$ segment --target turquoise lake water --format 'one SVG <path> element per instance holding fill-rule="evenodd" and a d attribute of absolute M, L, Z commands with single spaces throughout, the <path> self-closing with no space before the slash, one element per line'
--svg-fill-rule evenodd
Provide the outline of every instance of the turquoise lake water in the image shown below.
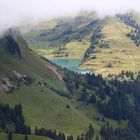
<path fill-rule="evenodd" d="M 81 62 L 81 60 L 75 59 L 67 59 L 57 58 L 53 58 L 55 59 L 50 59 L 50 61 L 62 67 L 63 68 L 67 68 L 68 70 L 80 73 L 84 74 L 87 73 L 91 73 L 91 71 L 89 70 L 84 70 L 79 68 L 79 66 Z"/>

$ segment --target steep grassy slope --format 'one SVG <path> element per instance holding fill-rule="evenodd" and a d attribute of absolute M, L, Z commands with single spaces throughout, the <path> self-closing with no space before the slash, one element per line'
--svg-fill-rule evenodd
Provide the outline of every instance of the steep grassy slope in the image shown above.
<path fill-rule="evenodd" d="M 87 68 L 92 69 L 97 73 L 105 75 L 109 75 L 107 74 L 112 73 L 116 74 L 119 73 L 123 70 L 126 70 L 139 71 L 140 65 L 139 61 L 140 57 L 139 52 L 140 54 L 140 48 L 135 45 L 135 43 L 130 40 L 126 35 L 126 34 L 130 32 L 132 28 L 127 26 L 119 20 L 116 18 L 110 18 L 110 17 L 105 20 L 105 23 L 102 28 L 101 31 L 102 36 L 101 39 L 104 42 L 108 42 L 109 46 L 108 48 L 102 48 L 98 45 L 100 45 L 100 43 L 96 45 L 96 47 L 91 55 L 92 56 L 93 55 L 97 57 L 95 58 L 90 57 L 89 60 L 88 60 L 81 65 L 82 68 Z"/>
<path fill-rule="evenodd" d="M 0 102 L 7 103 L 11 105 L 21 103 L 23 107 L 23 112 L 27 123 L 30 124 L 33 129 L 34 129 L 36 125 L 39 127 L 50 128 L 59 130 L 63 131 L 68 134 L 78 135 L 82 133 L 81 132 L 85 131 L 87 127 L 90 122 L 90 120 L 84 116 L 81 112 L 75 109 L 68 99 L 65 98 L 60 96 L 53 92 L 43 88 L 43 92 L 41 92 L 42 88 L 36 84 L 29 87 L 22 85 L 22 87 L 12 95 L 6 95 L 3 93 L 0 94 Z M 69 105 L 70 109 L 67 108 L 67 105 Z M 77 128 L 76 130 L 72 128 Z"/>
<path fill-rule="evenodd" d="M 0 84 L 1 88 L 0 89 L 0 102 L 5 103 L 9 103 L 10 105 L 14 105 L 18 103 L 21 103 L 23 107 L 23 111 L 25 116 L 26 121 L 33 129 L 36 125 L 38 126 L 47 128 L 51 128 L 63 131 L 67 134 L 79 135 L 86 129 L 90 122 L 90 120 L 83 114 L 79 110 L 75 109 L 68 99 L 57 94 L 54 90 L 58 90 L 64 92 L 68 92 L 61 78 L 61 74 L 57 68 L 50 63 L 42 59 L 36 54 L 28 49 L 26 43 L 20 38 L 18 38 L 19 43 L 21 51 L 21 58 L 16 57 L 3 48 L 3 44 L 1 42 L 0 51 L 0 79 L 1 83 Z M 26 75 L 33 79 L 32 83 L 28 85 L 22 80 L 19 85 L 13 91 L 8 93 L 8 94 L 3 91 L 2 86 L 3 82 L 3 78 L 9 78 L 8 82 L 10 81 L 15 87 L 16 85 L 17 79 L 13 71 L 15 71 L 22 75 Z M 48 84 L 49 86 L 42 85 L 44 82 Z M 70 109 L 67 109 L 66 105 L 70 105 Z"/>
<path fill-rule="evenodd" d="M 7 76 L 11 76 L 15 75 L 13 73 L 14 70 L 18 72 L 23 74 L 30 75 L 30 76 L 38 79 L 39 80 L 44 80 L 44 76 L 45 78 L 45 80 L 50 83 L 50 84 L 56 88 L 64 88 L 62 84 L 60 83 L 58 78 L 56 74 L 55 75 L 49 67 L 49 66 L 53 66 L 50 63 L 41 59 L 40 56 L 39 56 L 31 51 L 27 48 L 27 44 L 20 38 L 19 37 L 19 41 L 21 52 L 21 59 L 18 58 L 13 56 L 9 53 L 8 54 L 7 50 L 3 49 L 2 45 L 1 43 L 0 51 L 1 55 L 0 56 L 1 61 L 0 64 L 1 69 L 0 72 L 1 77 L 3 74 Z"/>

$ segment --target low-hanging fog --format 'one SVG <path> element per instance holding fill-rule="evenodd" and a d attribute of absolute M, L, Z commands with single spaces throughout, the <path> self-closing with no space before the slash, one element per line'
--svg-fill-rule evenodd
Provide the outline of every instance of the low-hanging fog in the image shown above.
<path fill-rule="evenodd" d="M 20 0 L 0 0 L 0 29 L 4 29 L 8 27 L 15 26 L 19 24 L 28 23 L 42 19 L 49 19 L 60 16 L 72 15 L 77 13 L 81 10 L 88 10 L 97 11 L 102 17 L 102 15 L 113 14 L 120 12 L 124 12 L 128 10 L 131 10 L 140 11 L 140 0 L 69 0 Z"/>

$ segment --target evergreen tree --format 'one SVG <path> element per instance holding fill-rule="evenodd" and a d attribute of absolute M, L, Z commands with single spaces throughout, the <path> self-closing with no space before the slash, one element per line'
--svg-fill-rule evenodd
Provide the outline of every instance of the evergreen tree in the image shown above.
<path fill-rule="evenodd" d="M 92 125 L 93 124 L 90 124 L 87 131 L 85 135 L 85 139 L 88 140 L 92 140 L 94 135 L 94 129 Z"/>
<path fill-rule="evenodd" d="M 74 140 L 73 136 L 71 135 L 72 136 L 67 136 L 67 140 Z"/>
<path fill-rule="evenodd" d="M 38 129 L 36 125 L 35 127 L 35 135 L 39 134 L 38 133 Z"/>
<path fill-rule="evenodd" d="M 96 97 L 94 94 L 90 97 L 90 101 L 92 104 L 96 104 L 96 100 L 97 102 Z"/>
<path fill-rule="evenodd" d="M 8 134 L 8 140 L 12 140 L 12 133 L 10 131 Z"/>
<path fill-rule="evenodd" d="M 25 135 L 24 140 L 28 140 L 28 135 Z"/>

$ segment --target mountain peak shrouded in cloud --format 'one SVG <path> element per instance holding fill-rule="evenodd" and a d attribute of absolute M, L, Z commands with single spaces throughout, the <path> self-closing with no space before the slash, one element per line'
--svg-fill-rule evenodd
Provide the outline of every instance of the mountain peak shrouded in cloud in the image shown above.
<path fill-rule="evenodd" d="M 64 0 L 19 0 L 6 0 L 2 1 L 2 0 L 0 2 L 0 16 L 1 14 L 0 21 L 0 28 L 6 28 L 10 26 L 15 26 L 20 23 L 26 22 L 26 23 L 41 19 L 48 19 L 53 18 L 59 16 L 63 16 L 75 14 L 79 12 L 81 10 L 89 10 L 96 11 L 101 15 L 114 14 L 120 12 L 124 12 L 131 9 L 132 10 L 139 11 L 140 9 L 139 10 L 140 1 L 138 0 L 90 0 L 70 0 L 72 1 Z"/>

